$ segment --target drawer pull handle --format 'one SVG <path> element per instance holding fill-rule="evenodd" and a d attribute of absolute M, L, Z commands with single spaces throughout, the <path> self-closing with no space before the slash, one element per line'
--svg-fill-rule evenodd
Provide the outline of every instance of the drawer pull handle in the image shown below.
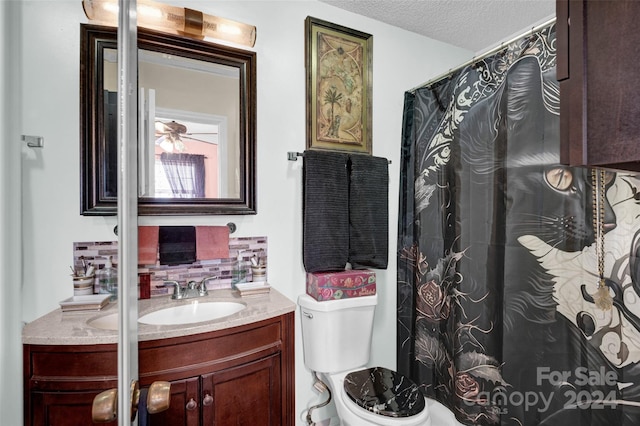
<path fill-rule="evenodd" d="M 213 401 L 213 397 L 209 394 L 206 394 L 203 399 L 203 406 L 208 406 L 212 405 Z"/>
<path fill-rule="evenodd" d="M 190 411 L 191 411 L 197 408 L 197 402 L 192 398 L 191 398 L 186 405 L 186 409 Z"/>

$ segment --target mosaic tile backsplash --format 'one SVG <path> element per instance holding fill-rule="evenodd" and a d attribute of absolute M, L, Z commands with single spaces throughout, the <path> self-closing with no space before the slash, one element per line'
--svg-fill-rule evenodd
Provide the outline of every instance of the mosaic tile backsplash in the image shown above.
<path fill-rule="evenodd" d="M 267 237 L 243 237 L 235 238 L 229 237 L 229 258 L 222 259 L 198 260 L 191 264 L 179 265 L 160 265 L 159 261 L 150 265 L 138 265 L 138 274 L 150 273 L 151 283 L 151 297 L 158 296 L 165 296 L 173 292 L 172 288 L 161 287 L 165 280 L 175 280 L 185 286 L 191 280 L 198 282 L 205 277 L 216 276 L 219 278 L 207 281 L 207 289 L 214 289 L 231 288 L 231 277 L 234 264 L 240 250 L 242 254 L 242 258 L 247 264 L 254 255 L 262 259 L 268 266 L 267 255 Z M 118 247 L 117 241 L 105 241 L 103 242 L 73 242 L 73 251 L 74 267 L 78 270 L 83 269 L 83 263 L 94 265 L 96 272 L 104 267 L 110 255 L 114 266 L 117 267 Z M 248 267 L 248 280 L 251 280 L 251 271 Z M 97 286 L 94 284 L 94 292 L 98 292 Z"/>

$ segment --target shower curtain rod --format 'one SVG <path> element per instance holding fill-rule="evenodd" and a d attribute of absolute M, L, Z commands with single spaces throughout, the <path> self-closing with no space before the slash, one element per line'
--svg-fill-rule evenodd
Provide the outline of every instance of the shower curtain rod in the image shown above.
<path fill-rule="evenodd" d="M 463 68 L 502 50 L 510 44 L 520 39 L 526 35 L 530 35 L 552 24 L 556 21 L 556 16 L 538 25 L 533 27 L 529 30 L 505 42 L 503 42 L 493 48 L 488 50 L 455 68 L 451 68 L 445 73 L 439 75 L 418 86 L 411 89 L 407 92 L 414 93 L 416 90 L 428 87 L 433 84 L 449 76 L 459 69 Z"/>

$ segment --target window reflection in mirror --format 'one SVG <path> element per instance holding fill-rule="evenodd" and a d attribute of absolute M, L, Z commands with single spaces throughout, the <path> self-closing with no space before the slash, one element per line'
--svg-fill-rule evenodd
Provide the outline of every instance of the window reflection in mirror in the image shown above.
<path fill-rule="evenodd" d="M 255 213 L 254 173 L 255 77 L 254 53 L 217 45 L 209 55 L 204 49 L 212 44 L 167 35 L 147 34 L 143 32 L 139 34 L 138 79 L 139 138 L 138 142 L 139 210 L 142 214 L 248 214 Z M 83 160 L 94 163 L 83 172 L 83 214 L 114 214 L 117 195 L 117 54 L 114 41 L 104 34 L 106 27 L 83 25 L 81 71 L 91 75 L 81 76 L 83 82 L 100 83 L 95 89 L 83 88 L 89 99 L 81 98 L 82 108 L 95 107 L 96 111 L 82 111 L 84 140 Z M 86 32 L 97 31 L 94 41 Z M 87 65 L 94 60 L 95 70 Z M 173 41 L 179 46 L 170 46 Z"/>
<path fill-rule="evenodd" d="M 225 151 L 225 147 L 221 147 L 219 135 L 221 126 L 213 121 L 201 123 L 183 120 L 179 122 L 172 119 L 175 115 L 163 117 L 155 116 L 155 133 L 149 144 L 154 154 L 149 160 L 147 167 L 140 166 L 140 196 L 167 198 L 212 198 L 229 197 L 236 198 L 239 191 L 229 191 L 228 185 L 221 186 L 224 167 L 226 169 L 227 162 L 221 160 L 219 153 Z M 172 134 L 178 125 L 182 125 L 188 130 L 176 138 Z"/>

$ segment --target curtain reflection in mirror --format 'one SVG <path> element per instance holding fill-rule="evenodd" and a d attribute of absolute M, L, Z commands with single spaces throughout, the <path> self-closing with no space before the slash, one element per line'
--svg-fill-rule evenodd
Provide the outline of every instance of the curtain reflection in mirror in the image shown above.
<path fill-rule="evenodd" d="M 161 167 L 155 168 L 159 173 L 164 175 L 165 180 L 160 176 L 156 176 L 156 194 L 160 196 L 161 186 L 159 182 L 166 180 L 170 192 L 163 196 L 179 198 L 204 198 L 205 194 L 205 176 L 204 155 L 177 153 L 162 153 L 160 157 Z"/>

